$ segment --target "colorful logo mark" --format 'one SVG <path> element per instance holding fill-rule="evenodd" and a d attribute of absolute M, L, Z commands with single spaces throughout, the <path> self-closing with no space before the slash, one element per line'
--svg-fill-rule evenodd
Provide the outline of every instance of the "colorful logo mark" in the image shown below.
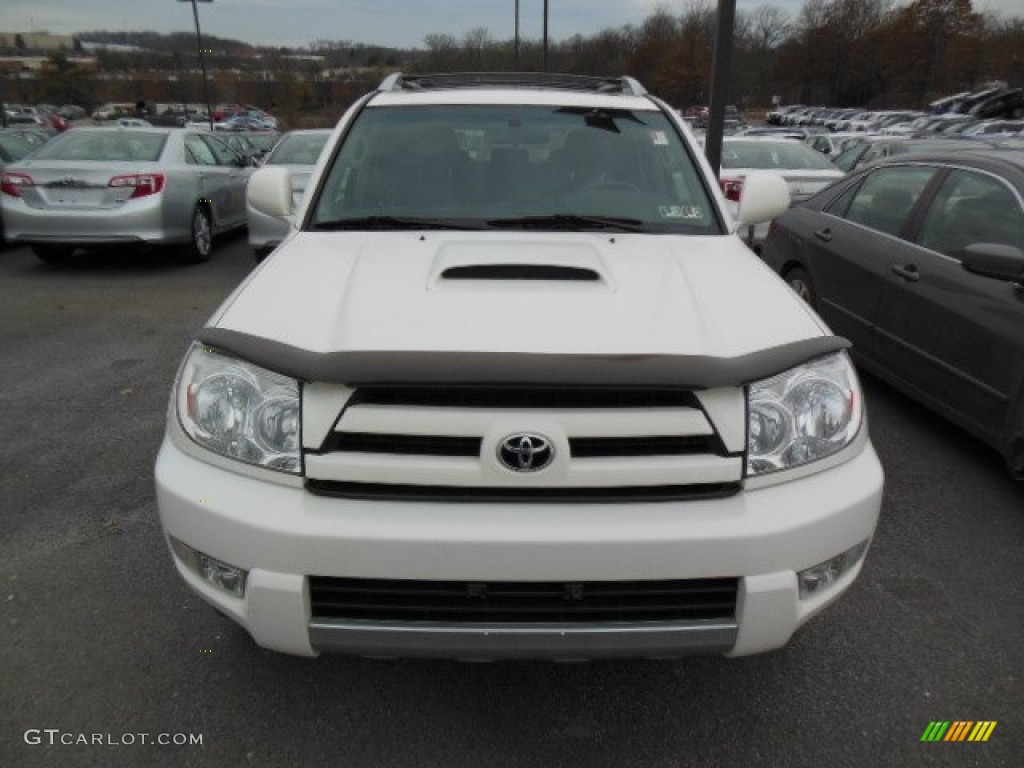
<path fill-rule="evenodd" d="M 988 740 L 998 721 L 931 721 L 920 738 L 921 742 L 935 742 L 939 741 L 956 742 L 970 741 L 975 742 L 983 742 Z"/>

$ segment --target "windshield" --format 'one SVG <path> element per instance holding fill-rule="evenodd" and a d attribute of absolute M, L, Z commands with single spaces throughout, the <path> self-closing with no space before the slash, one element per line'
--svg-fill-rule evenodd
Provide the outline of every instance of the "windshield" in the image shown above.
<path fill-rule="evenodd" d="M 722 231 L 698 170 L 671 122 L 659 112 L 540 106 L 479 105 L 368 108 L 356 119 L 313 204 L 312 229 L 359 228 L 359 222 L 369 222 L 376 228 L 395 228 L 432 222 L 439 226 L 466 228 L 592 229 L 629 227 L 630 231 L 718 234 Z"/>
<path fill-rule="evenodd" d="M 721 161 L 722 167 L 728 169 L 791 170 L 834 170 L 834 165 L 820 153 L 801 142 L 793 141 L 764 142 L 759 141 L 726 141 L 723 147 Z"/>
<path fill-rule="evenodd" d="M 75 130 L 58 136 L 40 148 L 34 155 L 34 159 L 81 161 L 130 161 L 153 162 L 159 158 L 167 138 L 166 134 L 141 131 L 119 130 Z"/>
<path fill-rule="evenodd" d="M 19 160 L 29 154 L 32 150 L 36 148 L 33 144 L 23 140 L 12 134 L 6 134 L 0 133 L 0 160 L 7 162 L 11 162 Z"/>
<path fill-rule="evenodd" d="M 330 135 L 329 131 L 321 133 L 289 134 L 284 136 L 266 159 L 266 164 L 299 165 L 315 165 L 322 149 Z"/>

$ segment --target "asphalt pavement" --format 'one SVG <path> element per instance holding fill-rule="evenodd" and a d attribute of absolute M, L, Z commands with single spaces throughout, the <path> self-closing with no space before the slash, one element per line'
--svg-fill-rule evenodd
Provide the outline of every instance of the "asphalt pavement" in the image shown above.
<path fill-rule="evenodd" d="M 266 652 L 188 591 L 174 571 L 157 520 L 152 475 L 172 379 L 191 336 L 252 267 L 244 236 L 223 241 L 209 264 L 186 266 L 163 254 L 127 252 L 86 257 L 67 268 L 48 268 L 23 247 L 0 250 L 0 567 L 4 632 L 0 652 L 0 766 L 362 766 L 411 767 L 552 766 L 1021 766 L 1024 757 L 1024 484 L 1010 480 L 997 454 L 874 379 L 864 378 L 872 435 L 888 476 L 881 524 L 860 580 L 844 599 L 805 627 L 783 651 L 756 657 L 556 664 L 377 661 L 337 656 L 308 660 Z M 997 721 L 986 743 L 921 743 L 930 721 Z"/>

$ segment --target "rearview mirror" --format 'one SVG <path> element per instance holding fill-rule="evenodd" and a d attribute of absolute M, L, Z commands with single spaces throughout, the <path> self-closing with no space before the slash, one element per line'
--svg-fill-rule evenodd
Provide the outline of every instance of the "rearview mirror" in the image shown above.
<path fill-rule="evenodd" d="M 741 227 L 755 224 L 774 219 L 789 208 L 791 200 L 787 184 L 781 175 L 763 172 L 751 172 L 745 175 L 736 219 Z"/>
<path fill-rule="evenodd" d="M 246 191 L 247 202 L 256 210 L 266 215 L 281 218 L 290 217 L 294 211 L 293 200 L 293 187 L 291 177 L 287 168 L 276 166 L 266 166 L 260 168 L 253 173 L 248 183 Z"/>

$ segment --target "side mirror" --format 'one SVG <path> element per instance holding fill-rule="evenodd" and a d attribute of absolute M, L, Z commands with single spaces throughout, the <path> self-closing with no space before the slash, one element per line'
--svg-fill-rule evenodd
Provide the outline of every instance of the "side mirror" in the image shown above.
<path fill-rule="evenodd" d="M 1024 251 L 1014 246 L 991 243 L 975 243 L 964 248 L 960 254 L 963 268 L 968 272 L 982 276 L 1024 285 Z"/>
<path fill-rule="evenodd" d="M 744 178 L 736 219 L 740 227 L 752 225 L 774 219 L 789 208 L 791 200 L 787 184 L 783 177 L 777 174 L 762 172 L 750 172 Z"/>
<path fill-rule="evenodd" d="M 292 180 L 288 169 L 280 166 L 265 166 L 255 171 L 250 178 L 246 190 L 247 201 L 250 206 L 261 213 L 272 217 L 287 218 L 294 213 Z"/>

